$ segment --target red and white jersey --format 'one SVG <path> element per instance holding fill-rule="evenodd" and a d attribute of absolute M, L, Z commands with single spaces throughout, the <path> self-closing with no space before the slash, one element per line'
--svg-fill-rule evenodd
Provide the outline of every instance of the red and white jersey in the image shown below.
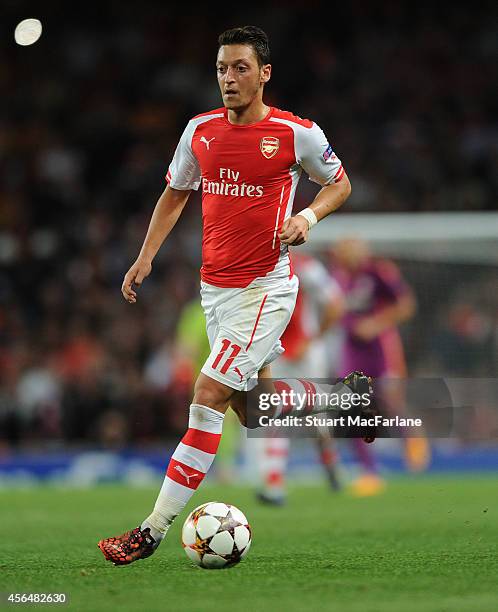
<path fill-rule="evenodd" d="M 311 179 L 322 185 L 340 181 L 344 175 L 344 171 L 321 129 L 315 123 L 272 107 L 264 119 L 254 124 L 242 126 L 229 123 L 226 109 L 222 108 L 197 116 L 190 120 L 180 140 L 166 177 L 171 187 L 180 190 L 197 190 L 202 183 L 203 240 L 201 277 L 204 282 L 220 287 L 243 288 L 256 279 L 263 281 L 291 275 L 288 247 L 280 243 L 277 235 L 282 224 L 291 214 L 295 192 L 302 169 L 306 171 Z"/>

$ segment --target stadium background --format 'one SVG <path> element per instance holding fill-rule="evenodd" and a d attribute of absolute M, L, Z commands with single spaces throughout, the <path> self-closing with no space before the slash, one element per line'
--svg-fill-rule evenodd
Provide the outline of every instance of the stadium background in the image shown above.
<path fill-rule="evenodd" d="M 138 253 L 154 203 L 164 187 L 164 175 L 182 129 L 189 117 L 220 104 L 214 69 L 217 34 L 225 28 L 248 22 L 260 24 L 270 34 L 274 71 L 265 101 L 314 119 L 325 130 L 346 165 L 354 192 L 336 219 L 348 228 L 348 233 L 361 232 L 382 213 L 388 228 L 394 219 L 393 240 L 380 241 L 370 234 L 375 251 L 394 257 L 414 289 L 419 303 L 418 315 L 403 330 L 410 373 L 419 376 L 496 377 L 497 323 L 497 237 L 498 139 L 496 81 L 496 9 L 490 1 L 471 11 L 465 3 L 444 4 L 352 3 L 331 7 L 321 2 L 276 2 L 257 9 L 231 6 L 229 11 L 146 3 L 108 1 L 72 5 L 52 0 L 37 8 L 30 2 L 7 0 L 2 3 L 0 77 L 0 482 L 12 486 L 46 476 L 75 483 L 122 477 L 139 482 L 156 477 L 166 464 L 168 450 L 185 427 L 193 368 L 177 348 L 177 327 L 181 310 L 197 297 L 200 250 L 200 195 L 193 195 L 180 221 L 154 262 L 153 272 L 140 291 L 139 303 L 131 308 L 120 296 L 122 277 Z M 462 431 L 462 439 L 443 443 L 432 467 L 436 469 L 494 469 L 498 468 L 496 407 L 489 406 L 486 418 Z M 38 44 L 24 48 L 14 44 L 12 34 L 16 22 L 31 15 L 41 19 L 45 30 Z M 302 179 L 294 210 L 304 207 L 315 192 L 312 184 Z M 323 230 L 312 248 L 326 262 L 330 245 Z M 391 470 L 401 467 L 396 454 L 387 449 L 383 464 Z M 475 234 L 462 241 L 453 239 L 474 218 Z M 414 218 L 424 219 L 418 235 L 406 235 Z M 418 243 L 437 226 L 437 237 Z M 474 437 L 489 437 L 485 444 L 468 441 Z M 311 462 L 304 449 L 297 461 Z M 450 216 L 419 216 L 434 212 Z"/>

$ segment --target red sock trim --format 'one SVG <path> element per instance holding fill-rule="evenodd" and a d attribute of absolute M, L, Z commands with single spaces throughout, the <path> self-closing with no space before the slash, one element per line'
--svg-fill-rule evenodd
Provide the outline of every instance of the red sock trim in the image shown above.
<path fill-rule="evenodd" d="M 274 471 L 276 472 L 270 472 L 267 476 L 267 484 L 270 486 L 282 486 L 284 481 L 284 478 L 282 472 L 278 472 Z"/>
<path fill-rule="evenodd" d="M 205 474 L 187 465 L 172 458 L 168 466 L 166 474 L 169 478 L 179 484 L 194 490 L 197 488 L 204 478 Z"/>
<path fill-rule="evenodd" d="M 216 453 L 221 438 L 221 434 L 216 434 L 199 430 L 194 428 L 189 428 L 181 441 L 184 445 L 190 446 L 207 453 L 214 454 Z"/>

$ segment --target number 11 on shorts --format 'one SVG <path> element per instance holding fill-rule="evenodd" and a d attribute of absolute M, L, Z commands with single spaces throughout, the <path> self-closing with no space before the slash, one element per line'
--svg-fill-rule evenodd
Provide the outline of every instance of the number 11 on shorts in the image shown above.
<path fill-rule="evenodd" d="M 230 347 L 233 349 L 222 366 L 219 372 L 225 375 L 233 361 L 240 351 L 241 347 L 240 346 L 230 342 L 231 341 L 227 339 L 222 339 L 222 347 L 219 353 L 216 357 L 211 367 L 216 370 L 222 359 Z"/>

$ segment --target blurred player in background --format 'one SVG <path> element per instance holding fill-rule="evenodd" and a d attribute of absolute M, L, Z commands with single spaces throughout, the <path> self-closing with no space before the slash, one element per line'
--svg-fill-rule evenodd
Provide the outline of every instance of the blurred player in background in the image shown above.
<path fill-rule="evenodd" d="M 347 311 L 343 321 L 345 333 L 342 362 L 339 375 L 351 368 L 365 369 L 376 378 L 406 378 L 407 374 L 403 348 L 398 326 L 414 316 L 416 305 L 412 291 L 402 277 L 398 268 L 392 261 L 373 257 L 366 242 L 352 238 L 340 241 L 333 250 L 332 267 L 333 273 L 346 297 Z M 375 492 L 380 484 L 372 456 L 362 441 L 356 438 L 353 442 L 364 468 L 370 473 L 357 481 L 358 494 Z M 408 468 L 413 471 L 421 471 L 427 467 L 430 457 L 430 450 L 426 439 L 406 437 L 405 441 L 405 460 Z M 398 397 L 387 398 L 393 409 L 400 408 Z"/>
<path fill-rule="evenodd" d="M 342 165 L 321 129 L 312 122 L 263 103 L 263 90 L 271 75 L 268 38 L 260 28 L 250 26 L 227 31 L 220 36 L 216 70 L 224 107 L 197 116 L 190 120 L 181 138 L 166 176 L 168 185 L 157 202 L 140 255 L 125 276 L 122 287 L 123 296 L 131 305 L 137 302 L 136 289 L 151 272 L 153 259 L 178 219 L 192 191 L 202 185 L 203 239 L 202 247 L 201 294 L 211 352 L 197 379 L 190 411 L 189 428 L 170 460 L 164 481 L 152 513 L 135 528 L 119 536 L 100 540 L 99 546 L 106 559 L 118 565 L 125 565 L 153 554 L 175 519 L 189 501 L 210 467 L 218 448 L 225 413 L 229 406 L 236 411 L 243 424 L 247 423 L 246 392 L 270 374 L 268 366 L 283 351 L 280 340 L 294 309 L 299 282 L 291 270 L 288 248 L 305 243 L 313 225 L 341 206 L 350 194 L 350 183 Z M 310 206 L 291 217 L 294 194 L 303 168 L 322 188 Z M 367 376 L 354 372 L 329 391 L 339 396 L 370 393 Z M 282 402 L 269 416 L 284 414 Z M 327 411 L 329 406 L 313 405 L 312 410 Z"/>
<path fill-rule="evenodd" d="M 293 315 L 281 339 L 285 352 L 272 364 L 272 375 L 277 378 L 300 378 L 323 379 L 328 378 L 330 374 L 326 343 L 327 332 L 341 319 L 345 311 L 344 299 L 338 284 L 329 274 L 326 268 L 317 259 L 307 255 L 294 253 L 292 257 L 293 267 L 300 281 L 300 286 Z M 255 444 L 249 445 L 250 450 L 255 446 L 259 451 L 259 465 L 262 487 L 258 494 L 259 501 L 280 506 L 285 502 L 285 475 L 288 463 L 290 442 L 289 438 L 272 436 L 267 432 L 266 438 L 254 439 Z M 336 463 L 337 457 L 328 428 L 320 427 L 317 432 L 317 442 L 321 463 L 324 468 L 332 488 L 339 489 L 339 483 L 336 471 Z"/>

